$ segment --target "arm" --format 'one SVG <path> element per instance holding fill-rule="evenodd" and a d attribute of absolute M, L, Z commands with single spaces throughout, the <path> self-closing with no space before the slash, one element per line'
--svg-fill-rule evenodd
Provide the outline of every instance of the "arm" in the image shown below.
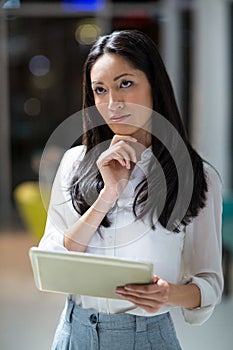
<path fill-rule="evenodd" d="M 222 259 L 222 239 L 221 235 L 222 225 L 222 204 L 221 183 L 218 175 L 212 167 L 206 165 L 206 170 L 208 189 L 206 207 L 202 209 L 199 215 L 187 229 L 185 241 L 183 259 L 184 257 L 184 280 L 190 283 L 194 283 L 201 290 L 201 304 L 199 308 L 193 310 L 183 309 L 183 314 L 186 321 L 192 324 L 200 324 L 206 321 L 211 315 L 216 304 L 220 302 L 223 288 Z"/>
<path fill-rule="evenodd" d="M 115 135 L 108 149 L 100 155 L 97 161 L 97 165 L 104 181 L 104 187 L 101 191 L 97 199 L 75 224 L 66 231 L 64 239 L 64 246 L 69 250 L 73 250 L 81 252 L 86 250 L 88 245 L 100 224 L 117 199 L 127 183 L 129 178 L 131 165 L 130 164 L 131 161 L 136 162 L 136 157 L 134 149 L 125 141 L 137 142 L 137 140 L 129 136 L 121 136 Z"/>
<path fill-rule="evenodd" d="M 77 149 L 69 150 L 64 156 L 55 178 L 51 196 L 45 233 L 39 245 L 41 249 L 64 250 L 72 250 L 82 252 L 86 250 L 88 244 L 96 232 L 103 219 L 117 199 L 127 183 L 130 174 L 131 162 L 136 162 L 136 157 L 134 149 L 125 141 L 136 142 L 137 140 L 129 136 L 121 136 L 115 135 L 110 146 L 106 151 L 102 153 L 97 162 L 98 167 L 101 173 L 104 183 L 104 187 L 97 199 L 85 213 L 81 217 L 76 212 L 72 206 L 69 193 L 67 192 L 71 179 L 67 179 L 67 174 L 70 174 L 74 162 L 82 158 L 83 153 L 77 155 Z M 84 147 L 79 146 L 79 153 Z"/>
<path fill-rule="evenodd" d="M 157 312 L 163 305 L 179 306 L 185 308 L 192 309 L 200 307 L 201 300 L 201 296 L 200 289 L 193 283 L 182 285 L 168 283 L 157 276 L 153 276 L 153 283 L 146 285 L 127 285 L 123 287 L 118 287 L 116 292 L 124 297 L 129 301 L 142 308 L 148 312 L 153 313 Z"/>
<path fill-rule="evenodd" d="M 80 218 L 77 222 L 75 222 L 73 226 L 66 231 L 64 238 L 64 246 L 69 250 L 82 252 L 85 251 L 88 244 L 92 238 L 94 234 L 98 228 L 101 222 L 114 203 L 114 201 L 108 201 L 105 190 L 102 190 L 99 196 L 95 202 Z"/>

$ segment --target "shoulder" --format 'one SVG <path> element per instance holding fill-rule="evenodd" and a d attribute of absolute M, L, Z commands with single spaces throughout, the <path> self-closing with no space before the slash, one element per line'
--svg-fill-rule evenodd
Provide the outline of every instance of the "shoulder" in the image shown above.
<path fill-rule="evenodd" d="M 84 145 L 81 145 L 74 147 L 66 151 L 63 157 L 62 161 L 63 165 L 71 165 L 71 166 L 75 164 L 76 162 L 80 162 L 83 158 L 85 154 L 86 150 L 86 148 Z"/>
<path fill-rule="evenodd" d="M 203 163 L 203 167 L 207 183 L 208 189 L 211 187 L 212 188 L 221 188 L 222 186 L 222 182 L 221 177 L 217 170 L 209 163 L 205 161 Z"/>

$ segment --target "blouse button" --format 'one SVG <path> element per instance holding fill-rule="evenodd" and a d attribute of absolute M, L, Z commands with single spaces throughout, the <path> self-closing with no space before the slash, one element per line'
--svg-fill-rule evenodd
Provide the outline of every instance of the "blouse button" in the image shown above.
<path fill-rule="evenodd" d="M 90 319 L 91 324 L 96 324 L 97 322 L 97 316 L 94 314 L 92 314 L 89 319 Z"/>

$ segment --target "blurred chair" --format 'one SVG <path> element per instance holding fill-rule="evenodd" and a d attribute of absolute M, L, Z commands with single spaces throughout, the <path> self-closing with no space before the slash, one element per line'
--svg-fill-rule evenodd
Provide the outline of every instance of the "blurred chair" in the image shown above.
<path fill-rule="evenodd" d="M 231 266 L 233 254 L 233 194 L 231 195 L 223 198 L 223 226 L 222 230 L 223 248 L 223 264 L 224 280 L 225 284 L 224 289 L 224 293 L 226 296 L 230 294 L 231 290 Z"/>
<path fill-rule="evenodd" d="M 38 182 L 24 182 L 16 187 L 14 191 L 14 199 L 21 218 L 26 228 L 32 235 L 36 243 L 38 243 L 42 236 L 44 232 L 45 225 L 47 216 L 47 212 L 46 207 L 49 201 L 50 195 L 50 191 L 45 187 L 42 191 L 42 196 Z M 42 199 L 43 195 L 43 201 Z"/>

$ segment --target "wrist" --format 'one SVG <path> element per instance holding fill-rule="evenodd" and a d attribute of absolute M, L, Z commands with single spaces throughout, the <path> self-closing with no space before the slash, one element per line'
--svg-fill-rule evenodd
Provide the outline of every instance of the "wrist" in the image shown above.
<path fill-rule="evenodd" d="M 115 203 L 118 199 L 119 198 L 119 194 L 113 189 L 108 189 L 104 187 L 100 192 L 99 195 L 99 197 L 102 201 L 111 206 L 115 204 Z"/>
<path fill-rule="evenodd" d="M 103 214 L 106 215 L 108 211 L 112 208 L 115 203 L 117 199 L 116 197 L 112 195 L 112 196 L 108 193 L 107 193 L 103 190 L 101 190 L 97 199 L 93 205 L 92 204 L 92 209 L 93 209 L 98 212 Z"/>
<path fill-rule="evenodd" d="M 169 289 L 168 300 L 167 304 L 173 306 L 178 306 L 191 309 L 195 308 L 200 307 L 201 303 L 201 295 L 199 287 L 196 285 L 191 283 L 189 284 L 175 284 L 169 283 Z"/>

